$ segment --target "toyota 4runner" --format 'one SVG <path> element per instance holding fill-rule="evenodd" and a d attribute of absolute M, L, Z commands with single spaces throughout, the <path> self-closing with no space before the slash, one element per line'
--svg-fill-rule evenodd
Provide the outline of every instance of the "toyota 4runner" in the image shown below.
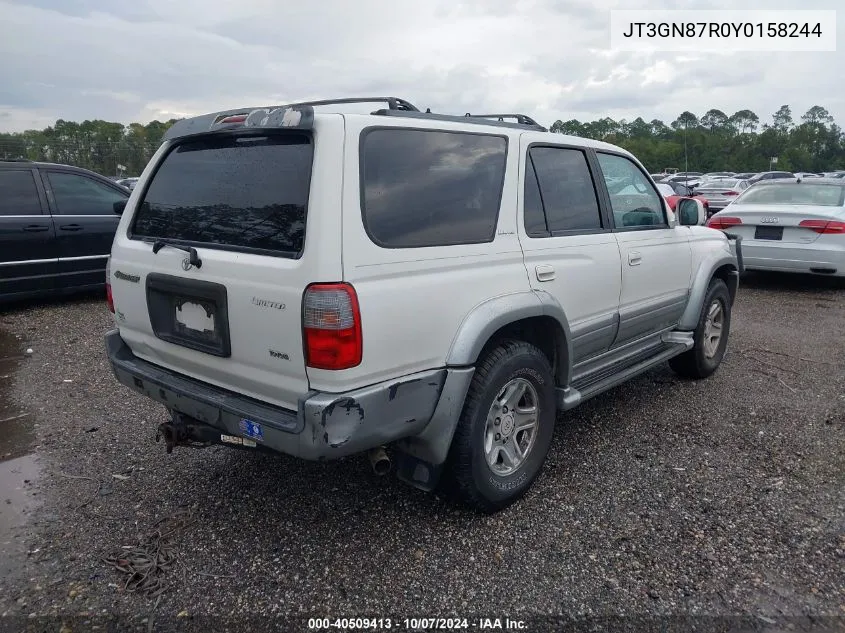
<path fill-rule="evenodd" d="M 525 115 L 450 116 L 421 111 L 402 99 L 389 97 L 327 101 L 226 111 L 178 121 L 144 171 L 122 214 L 108 265 L 108 301 L 117 328 L 106 335 L 106 347 L 117 381 L 165 405 L 170 415 L 158 428 L 168 446 L 223 444 L 250 450 L 271 450 L 311 460 L 327 460 L 367 451 L 381 469 L 390 444 L 400 479 L 428 491 L 440 486 L 481 511 L 496 511 L 522 496 L 536 478 L 547 456 L 557 415 L 665 361 L 684 377 L 704 378 L 716 370 L 725 353 L 741 265 L 741 245 L 720 231 L 703 227 L 705 211 L 697 200 L 681 201 L 677 220 L 641 164 L 629 153 L 610 144 L 548 132 Z M 354 102 L 387 104 L 371 114 L 344 114 L 324 108 Z"/>

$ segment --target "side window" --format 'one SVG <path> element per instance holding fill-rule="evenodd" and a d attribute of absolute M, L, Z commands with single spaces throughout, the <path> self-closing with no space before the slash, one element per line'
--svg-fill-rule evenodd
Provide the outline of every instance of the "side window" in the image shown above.
<path fill-rule="evenodd" d="M 550 234 L 548 228 L 539 186 L 535 169 L 530 154 L 526 159 L 526 171 L 524 187 L 524 224 L 527 235 L 534 237 L 548 237 Z"/>
<path fill-rule="evenodd" d="M 598 200 L 586 157 L 583 151 L 575 149 L 548 147 L 533 147 L 529 154 L 535 170 L 549 231 L 553 235 L 560 232 L 597 230 L 602 228 Z"/>
<path fill-rule="evenodd" d="M 616 227 L 621 228 L 666 226 L 667 222 L 660 197 L 646 177 L 634 163 L 626 157 L 598 152 L 598 158 L 609 194 Z"/>
<path fill-rule="evenodd" d="M 60 215 L 107 215 L 118 217 L 113 206 L 115 202 L 127 199 L 129 195 L 120 192 L 106 185 L 81 175 L 63 172 L 49 172 L 48 177 Z"/>
<path fill-rule="evenodd" d="M 27 215 L 41 215 L 42 211 L 35 182 L 31 170 L 13 170 L 0 170 L 0 216 Z"/>
<path fill-rule="evenodd" d="M 409 248 L 490 242 L 494 239 L 503 186 L 508 139 L 500 136 L 439 131 L 393 128 L 364 131 L 362 142 L 362 209 L 364 225 L 370 238 L 384 248 Z"/>

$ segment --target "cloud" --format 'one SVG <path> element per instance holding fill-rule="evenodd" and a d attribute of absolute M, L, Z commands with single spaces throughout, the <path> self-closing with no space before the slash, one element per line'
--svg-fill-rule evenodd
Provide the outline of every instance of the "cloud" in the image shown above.
<path fill-rule="evenodd" d="M 274 0 L 27 0 L 13 3 L 0 0 L 0 15 L 4 15 L 4 36 L 0 41 L 0 113 L 0 131 L 40 127 L 59 118 L 75 120 L 98 118 L 127 122 L 169 118 L 233 107 L 267 105 L 302 99 L 360 95 L 395 95 L 440 112 L 523 111 L 548 125 L 557 119 L 635 118 L 672 120 L 685 109 L 700 114 L 713 107 L 731 113 L 748 107 L 766 122 L 782 103 L 789 103 L 797 117 L 816 103 L 827 108 L 840 123 L 845 123 L 845 94 L 835 70 L 845 63 L 844 53 L 629 53 L 609 50 L 610 9 L 628 7 L 624 0 L 433 0 L 425 3 L 382 0 L 322 0 L 312 3 L 280 3 Z M 652 0 L 647 8 L 731 8 L 730 1 Z M 793 8 L 787 0 L 757 1 L 747 8 Z M 825 0 L 812 8 L 836 8 L 836 0 Z"/>

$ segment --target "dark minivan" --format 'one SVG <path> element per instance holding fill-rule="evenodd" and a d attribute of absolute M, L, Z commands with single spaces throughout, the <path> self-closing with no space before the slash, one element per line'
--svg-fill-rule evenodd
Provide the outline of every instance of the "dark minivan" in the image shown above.
<path fill-rule="evenodd" d="M 104 287 L 106 265 L 121 212 L 130 192 L 107 178 L 88 170 L 64 165 L 25 161 L 0 161 L 0 302 L 45 294 L 93 289 Z"/>

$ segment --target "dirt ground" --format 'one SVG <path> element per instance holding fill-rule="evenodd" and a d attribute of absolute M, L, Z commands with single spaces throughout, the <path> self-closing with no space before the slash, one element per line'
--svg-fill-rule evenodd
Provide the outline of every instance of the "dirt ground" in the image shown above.
<path fill-rule="evenodd" d="M 115 382 L 104 353 L 103 336 L 113 323 L 100 297 L 86 297 L 6 308 L 0 319 L 0 630 L 268 630 L 309 630 L 308 617 L 381 617 L 372 628 L 413 630 L 412 617 L 467 618 L 467 629 L 485 630 L 483 618 L 520 621 L 524 631 L 561 630 L 562 622 L 588 630 L 602 621 L 619 630 L 843 630 L 845 618 L 845 286 L 826 279 L 753 275 L 744 278 L 734 312 L 728 355 L 718 373 L 703 382 L 679 381 L 667 367 L 656 369 L 560 417 L 547 467 L 528 495 L 506 511 L 486 518 L 372 472 L 363 457 L 321 464 L 224 448 L 166 450 L 153 437 L 165 411 Z M 103 559 L 122 546 L 174 561 L 160 576 L 163 590 L 158 599 L 124 589 L 127 577 Z"/>

